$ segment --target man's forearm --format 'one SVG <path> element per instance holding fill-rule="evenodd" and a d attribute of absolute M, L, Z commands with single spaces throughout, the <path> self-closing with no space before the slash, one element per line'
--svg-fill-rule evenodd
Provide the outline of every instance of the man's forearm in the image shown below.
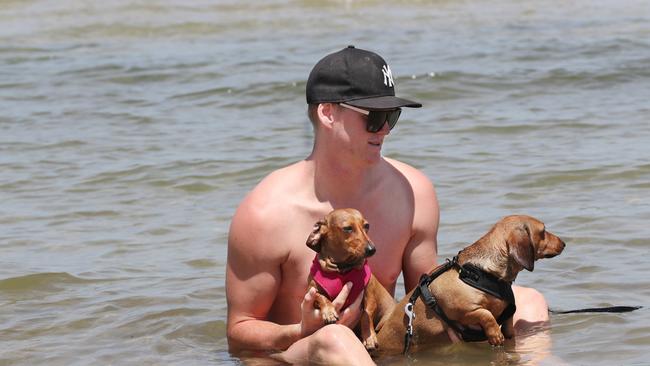
<path fill-rule="evenodd" d="M 248 350 L 255 351 L 282 350 L 286 349 L 301 338 L 301 329 L 300 324 L 281 325 L 262 320 L 246 320 L 230 326 L 227 334 L 230 353 L 235 353 Z"/>

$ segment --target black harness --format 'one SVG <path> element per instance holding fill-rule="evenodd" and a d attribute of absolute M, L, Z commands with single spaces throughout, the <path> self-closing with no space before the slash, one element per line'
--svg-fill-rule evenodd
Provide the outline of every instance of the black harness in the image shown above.
<path fill-rule="evenodd" d="M 509 304 L 496 321 L 500 325 L 514 315 L 516 309 L 515 301 L 510 282 L 503 281 L 474 265 L 467 263 L 461 266 L 456 255 L 452 260 L 447 259 L 445 263 L 437 268 L 430 274 L 423 274 L 420 279 L 418 285 L 409 299 L 405 309 L 408 319 L 407 331 L 405 335 L 404 355 L 408 352 L 413 334 L 412 320 L 414 317 L 413 306 L 418 298 L 421 298 L 428 308 L 434 311 L 439 318 L 459 334 L 464 341 L 468 342 L 479 341 L 483 341 L 487 339 L 484 331 L 463 326 L 457 322 L 449 319 L 439 305 L 436 299 L 431 293 L 428 286 L 439 276 L 443 273 L 453 268 L 457 269 L 459 273 L 459 277 L 462 281 L 471 286 L 507 302 Z"/>

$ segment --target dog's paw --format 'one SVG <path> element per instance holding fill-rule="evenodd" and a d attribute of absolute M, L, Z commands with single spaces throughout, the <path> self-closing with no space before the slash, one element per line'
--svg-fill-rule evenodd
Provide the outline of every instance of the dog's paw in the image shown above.
<path fill-rule="evenodd" d="M 504 336 L 500 330 L 499 330 L 492 332 L 488 332 L 487 336 L 488 338 L 488 342 L 493 346 L 501 346 L 503 345 L 505 341 L 505 337 Z"/>
<path fill-rule="evenodd" d="M 322 319 L 325 324 L 332 324 L 336 323 L 339 319 L 338 313 L 333 308 L 331 309 L 325 310 L 321 310 Z"/>
<path fill-rule="evenodd" d="M 364 340 L 363 343 L 367 351 L 373 351 L 377 350 L 379 346 L 378 343 L 376 335 L 371 335 Z"/>

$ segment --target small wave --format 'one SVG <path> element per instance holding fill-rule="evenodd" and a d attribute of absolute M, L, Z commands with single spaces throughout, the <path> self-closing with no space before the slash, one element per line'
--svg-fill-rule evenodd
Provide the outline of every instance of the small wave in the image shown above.
<path fill-rule="evenodd" d="M 606 169 L 604 168 L 594 168 L 590 169 L 573 170 L 561 171 L 551 171 L 534 174 L 529 173 L 514 177 L 513 181 L 520 182 L 520 187 L 531 188 L 538 188 L 554 186 L 558 186 L 564 184 L 573 183 L 590 182 L 597 178 L 599 178 L 605 173 Z"/>
<path fill-rule="evenodd" d="M 174 185 L 174 188 L 179 189 L 187 193 L 203 193 L 213 191 L 217 189 L 217 187 L 212 185 L 200 182 L 191 182 L 193 183 L 180 184 Z"/>
<path fill-rule="evenodd" d="M 205 90 L 200 90 L 192 92 L 174 95 L 169 98 L 171 100 L 178 99 L 185 100 L 183 99 L 194 100 L 209 98 L 215 96 L 223 95 L 232 93 L 232 88 L 226 87 L 221 87 L 217 88 L 213 88 Z"/>
<path fill-rule="evenodd" d="M 30 88 L 35 86 L 35 83 L 29 82 L 12 82 L 8 83 L 0 83 L 0 89 L 13 89 L 11 90 L 25 89 Z"/>
<path fill-rule="evenodd" d="M 179 94 L 170 97 L 170 100 L 176 99 L 196 101 L 213 101 L 219 103 L 225 102 L 214 97 L 228 98 L 227 105 L 231 108 L 249 108 L 272 105 L 279 102 L 295 100 L 295 98 L 303 97 L 304 87 L 301 83 L 280 81 L 282 82 L 259 82 L 236 87 L 226 86 L 219 87 Z"/>
<path fill-rule="evenodd" d="M 67 284 L 82 284 L 89 281 L 74 276 L 64 272 L 46 272 L 4 279 L 0 281 L 0 291 L 32 291 L 36 290 L 47 291 L 55 291 L 59 289 L 58 285 Z"/>
<path fill-rule="evenodd" d="M 627 335 L 625 343 L 629 345 L 638 345 L 644 347 L 650 344 L 650 327 L 641 325 L 638 325 L 637 328 L 627 331 L 626 334 Z"/>
<path fill-rule="evenodd" d="M 148 83 L 154 83 L 174 79 L 176 75 L 169 73 L 141 73 L 143 74 L 129 75 L 124 75 L 107 78 L 106 81 L 122 85 L 136 85 Z"/>
<path fill-rule="evenodd" d="M 481 135 L 482 134 L 512 135 L 520 135 L 529 132 L 546 128 L 546 126 L 539 125 L 533 126 L 526 124 L 521 124 L 517 125 L 507 125 L 503 126 L 489 125 L 483 125 L 477 126 L 463 130 L 458 130 L 457 133 L 469 133 Z"/>
<path fill-rule="evenodd" d="M 63 25 L 60 28 L 51 30 L 51 34 L 62 37 L 71 38 L 93 39 L 98 38 L 117 38 L 136 39 L 156 37 L 204 36 L 212 34 L 220 34 L 229 30 L 227 26 L 221 23 L 195 22 L 188 22 L 177 24 L 171 24 L 156 26 L 137 24 L 129 24 L 117 22 L 113 24 L 107 24 L 91 23 L 79 26 Z"/>
<path fill-rule="evenodd" d="M 193 308 L 185 308 L 172 308 L 160 311 L 151 311 L 133 316 L 130 316 L 124 323 L 117 325 L 116 329 L 130 337 L 139 337 L 146 336 L 152 333 L 161 332 L 168 332 L 170 328 L 177 328 L 177 323 L 179 318 L 186 319 L 198 317 L 209 312 L 209 309 Z M 155 300 L 156 299 L 150 298 L 147 301 Z"/>
<path fill-rule="evenodd" d="M 11 46 L 0 46 L 0 54 L 8 54 L 12 55 L 18 53 L 45 53 L 49 52 L 49 50 L 42 48 L 27 47 Z"/>
<path fill-rule="evenodd" d="M 216 340 L 225 340 L 226 336 L 226 323 L 221 320 L 217 320 L 213 321 L 210 321 L 197 324 L 185 325 L 173 331 L 166 334 L 165 337 L 169 339 L 188 338 L 206 342 L 212 342 Z"/>
<path fill-rule="evenodd" d="M 122 213 L 117 211 L 111 210 L 97 210 L 93 211 L 76 211 L 71 214 L 75 217 L 85 218 L 100 217 L 119 217 Z M 65 215 L 68 216 L 70 215 Z"/>
<path fill-rule="evenodd" d="M 83 146 L 87 146 L 87 142 L 80 140 L 72 139 L 74 140 L 64 140 L 59 142 L 47 144 L 39 144 L 20 142 L 14 142 L 6 143 L 3 147 L 10 148 L 13 150 L 19 151 L 48 151 L 54 149 L 76 149 Z"/>
<path fill-rule="evenodd" d="M 526 174 L 521 176 L 515 177 L 515 181 L 522 182 L 522 186 L 530 188 L 535 188 L 551 186 L 570 183 L 579 183 L 588 182 L 594 184 L 604 184 L 608 182 L 628 182 L 628 185 L 641 185 L 642 188 L 649 173 L 647 165 L 642 165 L 632 169 L 622 169 L 618 166 L 606 166 L 595 168 L 574 170 L 562 171 L 551 171 L 534 174 Z"/>
<path fill-rule="evenodd" d="M 133 324 L 143 322 L 163 320 L 167 320 L 174 317 L 190 317 L 210 311 L 205 309 L 179 308 L 174 308 L 156 312 L 150 312 L 141 316 L 141 317 L 126 324 L 123 326 L 129 326 Z"/>
<path fill-rule="evenodd" d="M 217 263 L 212 260 L 206 259 L 195 259 L 197 260 L 193 260 L 187 261 L 184 263 L 188 265 L 188 266 L 199 269 L 204 268 L 211 268 L 216 267 L 219 265 Z"/>
<path fill-rule="evenodd" d="M 152 166 L 144 165 L 138 165 L 119 170 L 116 170 L 108 172 L 102 172 L 94 176 L 85 179 L 80 185 L 84 186 L 88 185 L 92 186 L 126 180 L 129 181 L 142 179 L 148 173 Z"/>
<path fill-rule="evenodd" d="M 641 78 L 648 78 L 650 75 L 647 70 L 647 65 L 648 59 L 636 60 L 624 63 L 616 67 L 610 69 L 590 70 L 575 70 L 564 68 L 558 68 L 550 70 L 538 78 L 530 81 L 530 85 L 535 85 L 545 87 L 551 87 L 570 86 L 594 89 L 632 82 L 637 82 Z"/>

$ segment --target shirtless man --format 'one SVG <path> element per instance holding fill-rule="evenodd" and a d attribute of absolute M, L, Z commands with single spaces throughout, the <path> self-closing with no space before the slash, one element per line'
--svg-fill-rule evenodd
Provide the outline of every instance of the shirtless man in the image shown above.
<path fill-rule="evenodd" d="M 374 275 L 393 295 L 398 277 L 402 272 L 406 293 L 415 286 L 421 274 L 430 271 L 436 263 L 439 210 L 434 186 L 423 173 L 408 165 L 381 155 L 382 145 L 397 121 L 401 107 L 421 107 L 419 103 L 395 97 L 394 82 L 389 66 L 378 54 L 350 47 L 322 58 L 313 69 L 307 83 L 308 113 L 316 134 L 313 149 L 306 159 L 271 173 L 248 194 L 237 209 L 230 226 L 226 281 L 228 309 L 227 333 L 230 351 L 236 355 L 277 352 L 272 357 L 291 363 L 356 364 L 374 364 L 363 346 L 350 329 L 360 317 L 360 296 L 342 314 L 338 324 L 323 326 L 317 310 L 313 309 L 314 289 L 307 289 L 307 279 L 314 252 L 304 244 L 314 224 L 333 209 L 351 207 L 360 210 L 371 225 L 369 233 L 378 251 L 368 260 Z M 547 305 L 542 295 L 533 289 L 516 287 L 517 304 L 516 325 L 548 321 Z M 334 302 L 338 306 L 344 303 L 349 289 L 345 288 Z"/>

